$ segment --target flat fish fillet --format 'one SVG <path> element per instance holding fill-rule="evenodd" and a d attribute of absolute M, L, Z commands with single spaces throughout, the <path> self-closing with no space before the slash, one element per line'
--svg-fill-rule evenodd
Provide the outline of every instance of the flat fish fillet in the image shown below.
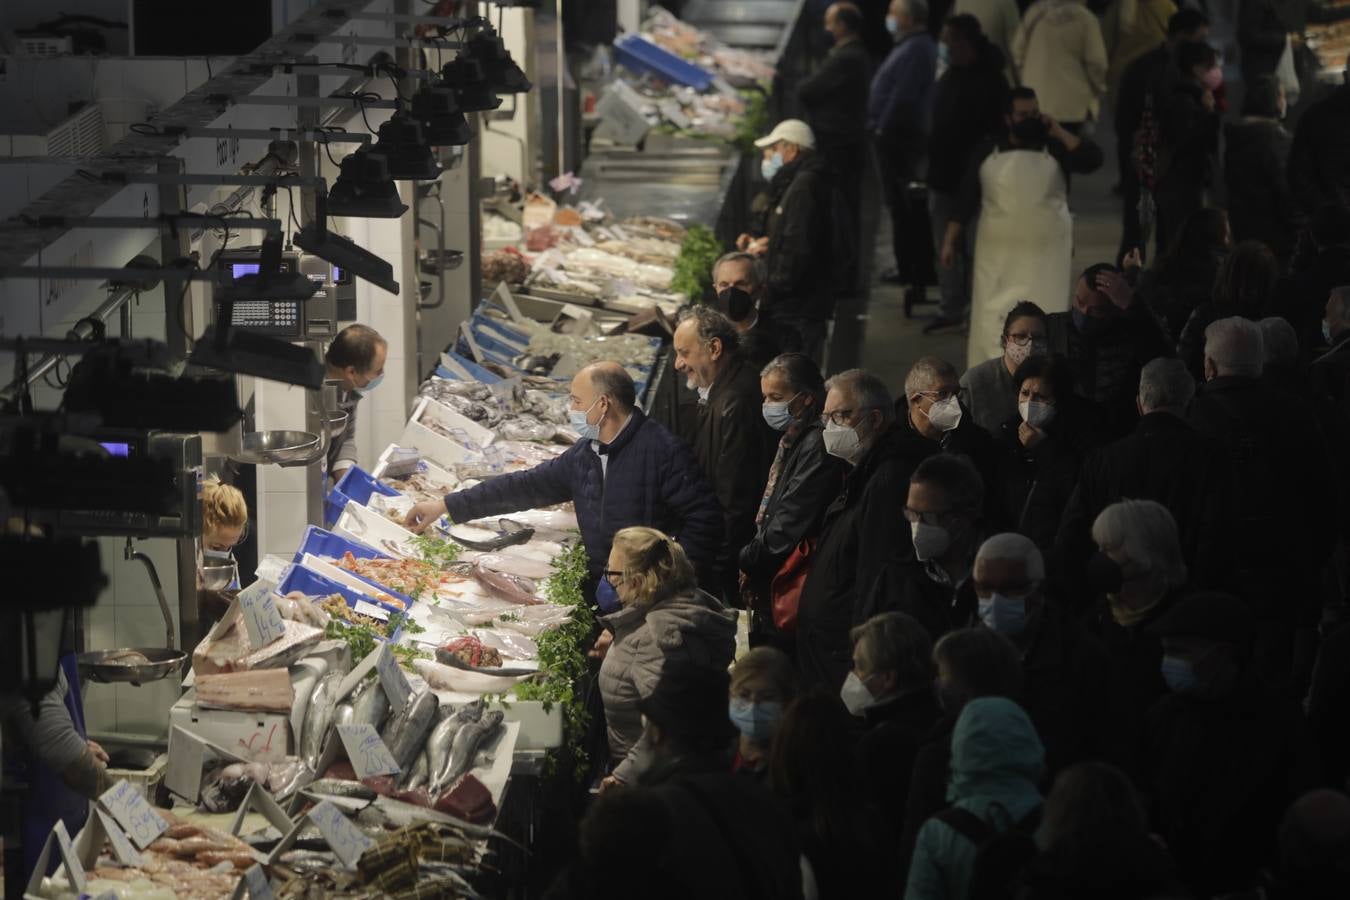
<path fill-rule="evenodd" d="M 217 640 L 204 640 L 193 653 L 193 668 L 197 675 L 244 671 L 269 668 L 282 668 L 299 659 L 323 637 L 323 629 L 292 620 L 283 620 L 284 636 L 260 649 L 251 648 L 245 631 L 239 623 Z"/>
<path fill-rule="evenodd" d="M 198 704 L 206 707 L 284 713 L 289 713 L 293 705 L 292 687 L 287 668 L 275 668 L 250 671 L 199 675 L 195 683 Z"/>

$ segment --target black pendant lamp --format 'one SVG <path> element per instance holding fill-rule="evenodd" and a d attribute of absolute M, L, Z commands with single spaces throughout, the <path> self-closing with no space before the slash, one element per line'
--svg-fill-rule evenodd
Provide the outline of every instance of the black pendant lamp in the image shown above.
<path fill-rule="evenodd" d="M 502 102 L 485 74 L 482 63 L 477 59 L 462 53 L 458 57 L 445 65 L 442 70 L 442 75 L 445 85 L 453 89 L 461 109 L 467 111 L 486 111 L 498 108 Z"/>
<path fill-rule="evenodd" d="M 424 134 L 424 127 L 416 118 L 398 110 L 378 128 L 378 139 L 371 150 L 386 157 L 391 177 L 396 180 L 434 180 L 441 172 Z"/>
<path fill-rule="evenodd" d="M 392 176 L 388 157 L 372 147 L 361 147 L 340 162 L 340 175 L 329 192 L 328 213 L 334 216 L 376 218 L 399 218 L 408 208 L 400 199 Z"/>
<path fill-rule="evenodd" d="M 410 116 L 422 124 L 424 141 L 431 147 L 462 146 L 469 143 L 473 135 L 472 129 L 464 114 L 452 89 L 443 85 L 438 84 L 425 86 L 412 96 Z"/>
<path fill-rule="evenodd" d="M 506 48 L 503 41 L 493 28 L 489 27 L 468 41 L 464 53 L 481 64 L 485 77 L 495 92 L 515 94 L 527 92 L 532 88 L 532 84 Z"/>

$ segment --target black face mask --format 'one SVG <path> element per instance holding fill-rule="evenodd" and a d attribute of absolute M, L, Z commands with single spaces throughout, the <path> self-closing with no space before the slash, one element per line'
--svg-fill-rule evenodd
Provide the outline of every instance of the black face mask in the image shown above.
<path fill-rule="evenodd" d="M 1020 144 L 1035 144 L 1044 143 L 1047 137 L 1047 128 L 1044 122 L 1038 118 L 1030 118 L 1015 122 L 1011 125 L 1011 132 Z"/>
<path fill-rule="evenodd" d="M 1090 558 L 1085 569 L 1086 578 L 1089 585 L 1096 594 L 1110 594 L 1117 593 L 1123 584 L 1123 572 L 1120 564 L 1104 553 L 1099 551 Z"/>
<path fill-rule="evenodd" d="M 748 318 L 754 307 L 754 299 L 751 294 L 739 288 L 733 287 L 728 287 L 717 294 L 716 309 L 733 321 L 739 322 Z"/>

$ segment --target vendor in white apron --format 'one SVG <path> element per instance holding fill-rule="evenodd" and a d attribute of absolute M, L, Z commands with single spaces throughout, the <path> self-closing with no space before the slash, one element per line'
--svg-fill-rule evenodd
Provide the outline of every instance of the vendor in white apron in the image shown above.
<path fill-rule="evenodd" d="M 1024 87 L 1012 89 L 1004 118 L 1009 131 L 976 154 L 961 189 L 960 202 L 948 223 L 941 253 L 944 266 L 953 258 L 964 228 L 971 227 L 977 217 L 967 368 L 1001 355 L 1000 337 L 1007 312 L 1020 301 L 1033 301 L 1048 313 L 1067 311 L 1072 289 L 1072 219 L 1067 202 L 1067 174 L 1092 172 L 1103 163 L 1102 150 L 1090 140 L 1070 134 L 1051 118 L 1040 113 L 1034 90 Z"/>

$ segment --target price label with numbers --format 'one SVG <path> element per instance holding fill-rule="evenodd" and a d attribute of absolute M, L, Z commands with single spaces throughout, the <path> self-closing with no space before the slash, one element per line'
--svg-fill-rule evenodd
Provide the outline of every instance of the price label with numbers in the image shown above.
<path fill-rule="evenodd" d="M 168 828 L 168 822 L 154 810 L 140 793 L 126 780 L 121 780 L 100 797 L 100 802 L 122 828 L 138 848 L 144 849 Z"/>
<path fill-rule="evenodd" d="M 255 649 L 263 647 L 285 636 L 285 626 L 276 603 L 276 599 L 270 584 L 259 579 L 239 594 L 238 598 L 250 644 Z"/>
<path fill-rule="evenodd" d="M 395 711 L 405 706 L 413 690 L 389 645 L 385 644 L 381 649 L 381 654 L 377 662 L 377 670 L 380 683 L 389 699 L 391 709 Z"/>
<path fill-rule="evenodd" d="M 364 852 L 374 846 L 375 842 L 357 829 L 335 805 L 328 801 L 322 801 L 308 813 L 308 817 L 316 826 L 333 851 L 348 868 L 354 867 Z"/>
<path fill-rule="evenodd" d="M 338 725 L 337 730 L 358 778 L 363 779 L 371 776 L 396 774 L 400 772 L 400 768 L 374 727 L 366 723 Z"/>

